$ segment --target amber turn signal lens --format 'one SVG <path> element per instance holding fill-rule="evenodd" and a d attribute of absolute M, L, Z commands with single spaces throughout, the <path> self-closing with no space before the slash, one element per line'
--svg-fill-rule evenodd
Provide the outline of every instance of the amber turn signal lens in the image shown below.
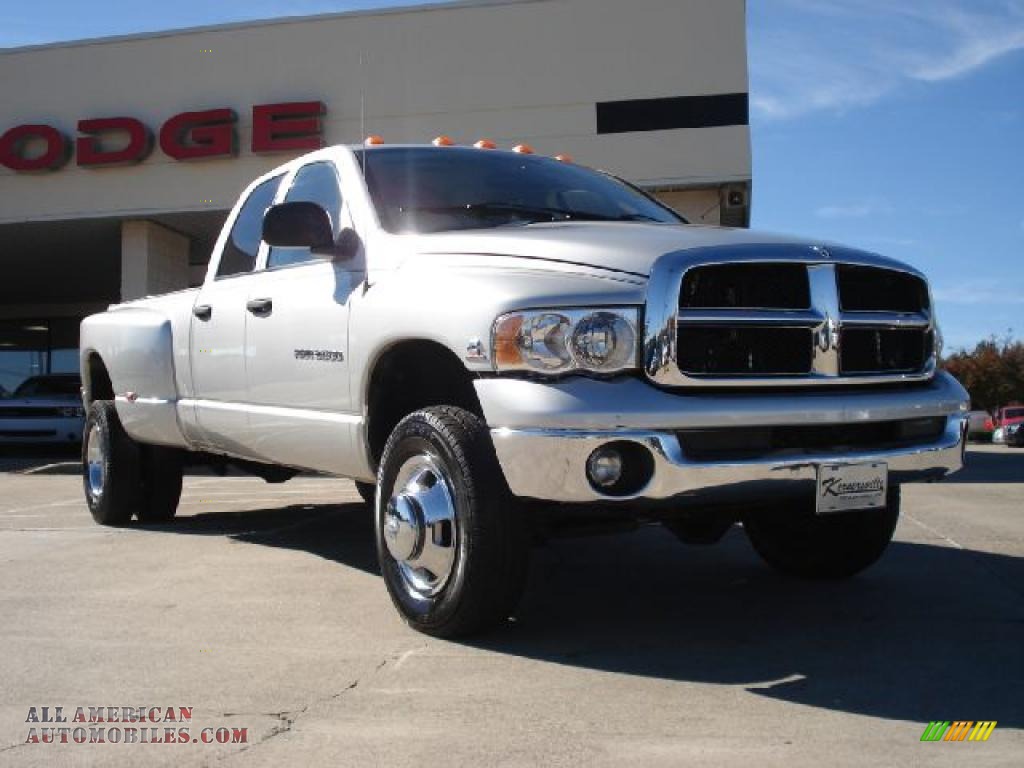
<path fill-rule="evenodd" d="M 436 147 L 445 147 L 454 146 L 454 141 L 448 136 L 443 135 L 435 138 L 432 143 Z"/>
<path fill-rule="evenodd" d="M 494 353 L 495 363 L 499 366 L 505 365 L 512 366 L 522 362 L 522 356 L 517 341 L 525 317 L 521 313 L 507 316 L 500 321 L 495 330 L 494 347 Z"/>
<path fill-rule="evenodd" d="M 524 144 L 518 144 L 513 149 L 514 152 L 522 154 L 534 154 L 534 150 L 531 146 Z"/>
<path fill-rule="evenodd" d="M 384 141 L 382 137 L 378 135 L 371 135 L 366 137 L 364 144 L 367 146 L 376 146 L 383 145 Z"/>
<path fill-rule="evenodd" d="M 565 154 L 556 155 L 554 159 L 564 163 L 574 163 L 572 156 Z"/>
<path fill-rule="evenodd" d="M 497 144 L 489 139 L 482 139 L 478 141 L 472 146 L 478 149 L 486 149 L 491 150 L 497 148 Z"/>

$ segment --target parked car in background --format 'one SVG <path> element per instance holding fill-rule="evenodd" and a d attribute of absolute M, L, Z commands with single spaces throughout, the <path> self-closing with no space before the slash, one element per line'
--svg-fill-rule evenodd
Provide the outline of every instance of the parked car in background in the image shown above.
<path fill-rule="evenodd" d="M 1015 423 L 1005 428 L 1005 444 L 1011 447 L 1024 447 L 1024 423 Z"/>
<path fill-rule="evenodd" d="M 1004 428 L 1013 424 L 1018 424 L 1024 422 L 1024 406 L 1020 405 L 1007 406 L 997 410 L 995 419 L 997 426 Z"/>
<path fill-rule="evenodd" d="M 84 422 L 84 410 L 82 405 L 80 377 L 76 374 L 55 374 L 30 377 L 17 387 L 14 393 L 0 400 L 0 444 L 31 443 L 54 443 L 73 444 L 81 441 Z"/>
<path fill-rule="evenodd" d="M 968 413 L 967 423 L 968 437 L 975 440 L 984 439 L 989 439 L 993 430 L 992 417 L 987 411 L 981 410 L 975 410 Z"/>
<path fill-rule="evenodd" d="M 1015 404 L 998 409 L 993 420 L 993 426 L 994 430 L 992 439 L 993 443 L 1004 444 L 1007 442 L 1007 428 L 1014 425 L 1024 423 L 1024 405 Z"/>

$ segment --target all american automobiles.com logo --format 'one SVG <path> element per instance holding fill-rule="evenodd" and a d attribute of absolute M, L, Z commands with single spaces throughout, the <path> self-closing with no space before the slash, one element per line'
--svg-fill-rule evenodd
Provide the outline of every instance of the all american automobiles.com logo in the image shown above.
<path fill-rule="evenodd" d="M 196 730 L 193 725 L 193 707 L 76 707 L 71 715 L 71 708 L 43 706 L 29 708 L 26 723 L 29 727 L 25 743 L 36 744 L 176 744 L 191 743 L 214 744 L 248 744 L 248 727 L 206 727 Z"/>

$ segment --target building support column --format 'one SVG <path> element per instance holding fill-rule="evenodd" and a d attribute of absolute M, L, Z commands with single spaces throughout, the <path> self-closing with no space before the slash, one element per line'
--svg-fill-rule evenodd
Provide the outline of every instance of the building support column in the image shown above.
<path fill-rule="evenodd" d="M 189 238 L 153 222 L 141 220 L 123 221 L 121 228 L 121 300 L 125 301 L 152 295 L 189 288 Z"/>

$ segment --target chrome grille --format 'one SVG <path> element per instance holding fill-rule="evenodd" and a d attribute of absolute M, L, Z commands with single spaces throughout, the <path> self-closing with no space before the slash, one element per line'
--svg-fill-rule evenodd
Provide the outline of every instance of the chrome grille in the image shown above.
<path fill-rule="evenodd" d="M 849 265 L 840 265 L 836 268 L 840 306 L 845 311 L 877 311 L 907 313 L 925 312 L 929 310 L 928 290 L 925 281 L 915 275 L 887 269 Z"/>
<path fill-rule="evenodd" d="M 773 263 L 769 264 L 719 264 L 695 267 L 684 275 L 680 296 L 680 307 L 685 309 L 708 308 L 745 308 L 808 309 L 810 305 L 810 294 L 806 268 L 800 264 Z"/>
<path fill-rule="evenodd" d="M 876 383 L 929 379 L 935 372 L 934 327 L 927 284 L 917 273 L 857 261 L 837 258 L 820 248 L 787 249 L 783 246 L 740 246 L 731 257 L 699 262 L 675 262 L 672 256 L 656 265 L 649 285 L 643 361 L 649 378 L 668 386 L 785 386 Z M 786 258 L 764 258 L 765 254 L 785 251 Z"/>
<path fill-rule="evenodd" d="M 682 372 L 692 376 L 715 375 L 744 375 L 753 373 L 765 375 L 800 375 L 810 373 L 812 362 L 812 331 L 808 328 L 800 328 L 769 326 L 716 326 L 686 325 L 679 328 L 677 365 Z"/>
<path fill-rule="evenodd" d="M 847 375 L 900 372 L 911 373 L 919 370 L 924 366 L 931 351 L 932 335 L 929 331 L 915 328 L 848 328 L 842 330 L 840 336 L 840 372 Z"/>

